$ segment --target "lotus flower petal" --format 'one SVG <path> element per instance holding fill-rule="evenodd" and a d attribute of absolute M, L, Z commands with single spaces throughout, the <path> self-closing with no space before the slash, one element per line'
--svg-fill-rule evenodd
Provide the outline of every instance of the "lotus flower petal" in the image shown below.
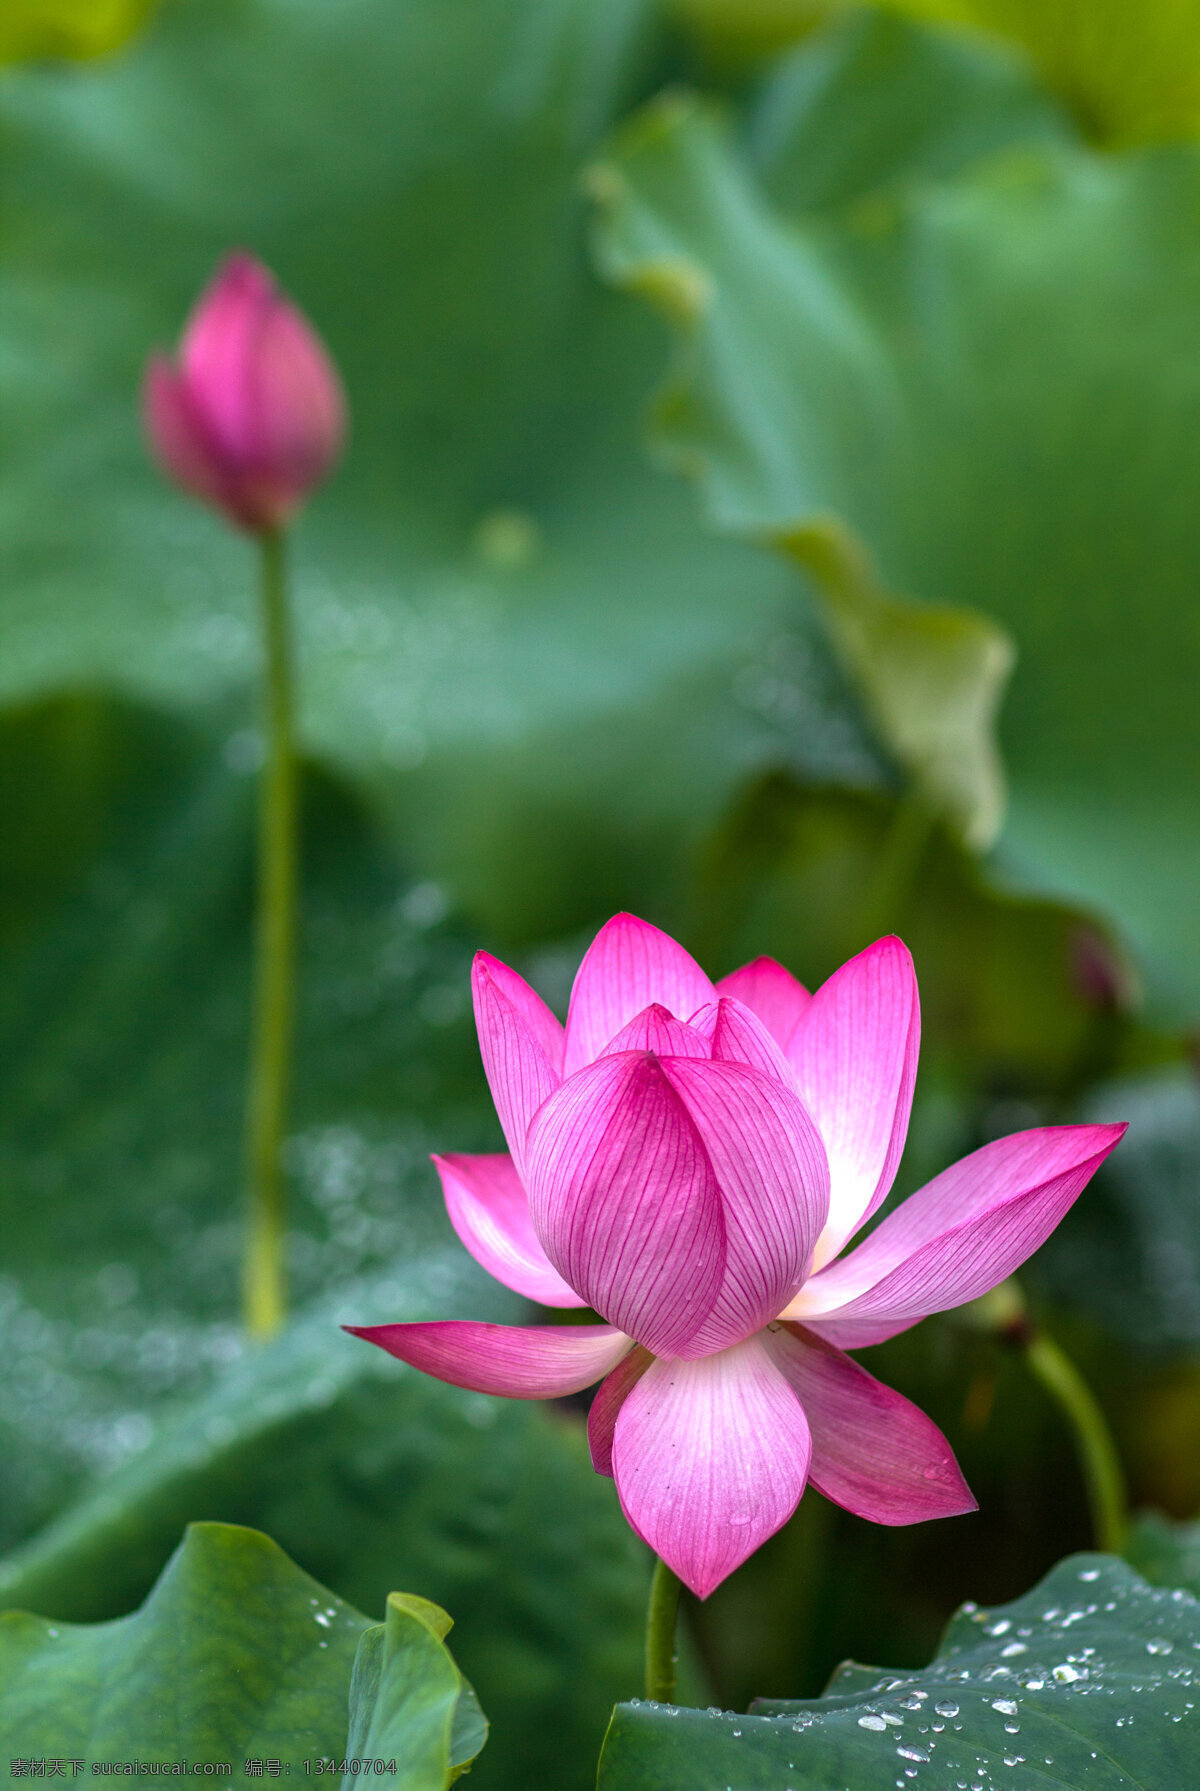
<path fill-rule="evenodd" d="M 612 1450 L 613 1469 L 622 1507 L 631 1526 L 694 1592 L 704 1598 L 789 1518 L 804 1491 L 811 1449 L 809 1428 L 802 1406 L 771 1359 L 759 1335 L 715 1355 L 692 1361 L 655 1361 L 627 1393 L 617 1417 Z"/>
<path fill-rule="evenodd" d="M 725 1269 L 724 1223 L 718 1181 L 685 1104 L 668 1079 L 667 1065 L 687 1065 L 686 1058 L 662 1061 L 647 1053 L 625 1053 L 601 1058 L 569 1078 L 542 1106 L 530 1130 L 526 1179 L 533 1225 L 553 1266 L 593 1307 L 656 1354 L 673 1354 L 694 1335 L 718 1295 Z"/>
<path fill-rule="evenodd" d="M 734 971 L 716 984 L 717 995 L 735 998 L 748 1007 L 763 1023 L 781 1048 L 786 1051 L 800 1016 L 811 1001 L 810 993 L 785 967 L 770 957 L 762 956 Z"/>
<path fill-rule="evenodd" d="M 780 1082 L 792 1092 L 797 1093 L 796 1077 L 785 1054 L 763 1022 L 744 1004 L 736 998 L 725 996 L 693 1016 L 693 1027 L 706 1033 L 710 1042 L 710 1054 L 714 1060 L 745 1063 L 771 1079 Z"/>
<path fill-rule="evenodd" d="M 314 330 L 282 294 L 267 269 L 243 252 L 229 255 L 194 308 L 183 337 L 174 397 L 152 366 L 147 379 L 145 414 L 150 439 L 168 471 L 193 493 L 217 505 L 238 525 L 257 532 L 278 528 L 331 468 L 342 449 L 346 424 L 344 396 L 336 372 Z M 190 463 L 185 462 L 180 423 L 187 422 L 191 438 Z M 186 415 L 179 402 L 180 393 L 186 398 Z"/>
<path fill-rule="evenodd" d="M 486 970 L 496 988 L 519 1014 L 557 1076 L 561 1077 L 565 1040 L 564 1027 L 544 1001 L 520 975 L 500 960 L 485 952 L 479 952 L 476 962 Z"/>
<path fill-rule="evenodd" d="M 913 962 L 903 942 L 888 936 L 843 965 L 815 994 L 798 1021 L 788 1049 L 801 1094 L 821 1133 L 829 1159 L 831 1183 L 830 1218 L 815 1255 L 818 1269 L 831 1259 L 885 1198 L 894 1178 L 907 1133 L 919 1047 L 919 1008 Z"/>
<path fill-rule="evenodd" d="M 766 1336 L 768 1352 L 804 1406 L 812 1434 L 811 1483 L 828 1499 L 862 1517 L 888 1526 L 962 1514 L 977 1508 L 947 1441 L 931 1420 L 912 1403 L 877 1380 L 850 1357 L 797 1325 L 774 1326 Z"/>
<path fill-rule="evenodd" d="M 828 1172 L 820 1136 L 795 1092 L 739 1062 L 702 1062 L 678 1058 L 663 1061 L 662 1071 L 684 1105 L 716 1180 L 724 1224 L 724 1273 L 711 1310 L 692 1338 L 676 1342 L 674 1353 L 691 1356 L 722 1349 L 759 1329 L 778 1313 L 802 1281 L 827 1212 Z"/>
<path fill-rule="evenodd" d="M 623 1027 L 652 1004 L 660 1004 L 678 1019 L 686 1020 L 715 995 L 712 983 L 683 947 L 659 929 L 631 915 L 619 913 L 600 930 L 584 958 L 574 984 L 568 1014 L 563 1072 L 567 1077 L 596 1058 Z"/>
<path fill-rule="evenodd" d="M 203 417 L 199 414 L 183 379 L 166 356 L 154 356 L 147 367 L 142 396 L 144 426 L 160 461 L 175 482 L 193 495 L 220 508 L 229 502 L 224 470 L 208 437 Z"/>
<path fill-rule="evenodd" d="M 458 1236 L 477 1262 L 502 1284 L 531 1299 L 553 1308 L 582 1308 L 586 1303 L 563 1281 L 549 1261 L 533 1229 L 526 1192 L 508 1155 L 454 1155 L 432 1157 L 442 1183 L 448 1214 Z"/>
<path fill-rule="evenodd" d="M 659 1004 L 652 1004 L 628 1023 L 604 1049 L 600 1055 L 607 1056 L 626 1051 L 652 1052 L 659 1056 L 680 1056 L 707 1059 L 711 1054 L 709 1041 L 704 1031 L 677 1019 Z"/>
<path fill-rule="evenodd" d="M 596 1472 L 611 1477 L 613 1473 L 612 1462 L 612 1444 L 617 1418 L 628 1393 L 649 1367 L 654 1359 L 649 1352 L 636 1345 L 606 1377 L 597 1390 L 590 1406 L 588 1420 L 588 1437 L 593 1467 Z"/>
<path fill-rule="evenodd" d="M 419 1370 L 451 1384 L 482 1393 L 521 1398 L 556 1398 L 579 1392 L 607 1374 L 633 1346 L 630 1338 L 607 1326 L 565 1326 L 521 1327 L 474 1321 L 439 1321 L 342 1328 L 375 1344 Z"/>
<path fill-rule="evenodd" d="M 526 1137 L 531 1120 L 546 1098 L 558 1087 L 560 1078 L 546 1055 L 528 1015 L 530 1004 L 523 997 L 513 998 L 513 981 L 521 981 L 505 966 L 497 966 L 504 976 L 493 973 L 497 962 L 481 951 L 473 963 L 472 982 L 475 1016 L 483 1064 L 502 1129 L 519 1176 L 524 1179 Z M 526 995 L 537 999 L 526 986 Z"/>
<path fill-rule="evenodd" d="M 861 1246 L 810 1280 L 783 1316 L 802 1320 L 842 1347 L 854 1348 L 885 1340 L 927 1316 L 981 1296 L 1018 1268 L 1049 1235 L 1125 1132 L 1122 1124 L 1038 1128 L 990 1143 L 948 1168 L 889 1215 Z"/>

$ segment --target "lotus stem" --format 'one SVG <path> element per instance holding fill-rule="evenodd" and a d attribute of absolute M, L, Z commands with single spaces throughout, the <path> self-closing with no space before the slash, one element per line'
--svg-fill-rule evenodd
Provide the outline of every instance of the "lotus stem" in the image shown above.
<path fill-rule="evenodd" d="M 285 1198 L 280 1159 L 291 1071 L 297 894 L 297 811 L 294 730 L 293 663 L 287 599 L 284 542 L 280 531 L 261 533 L 261 587 L 265 661 L 265 717 L 266 753 L 260 787 L 258 873 L 252 1029 L 247 1110 L 248 1222 L 244 1263 L 243 1300 L 245 1326 L 251 1337 L 264 1340 L 280 1328 L 286 1311 Z"/>
<path fill-rule="evenodd" d="M 645 1694 L 647 1699 L 659 1703 L 673 1702 L 676 1686 L 676 1659 L 675 1640 L 676 1620 L 681 1584 L 679 1579 L 663 1560 L 657 1558 L 652 1581 L 647 1615 L 645 1657 Z"/>
<path fill-rule="evenodd" d="M 1128 1505 L 1124 1476 L 1112 1435 L 1101 1408 L 1081 1374 L 1063 1350 L 1042 1332 L 1032 1331 L 1023 1343 L 1023 1353 L 1031 1371 L 1060 1407 L 1071 1425 L 1088 1495 L 1096 1544 L 1104 1552 L 1120 1553 L 1128 1528 Z"/>

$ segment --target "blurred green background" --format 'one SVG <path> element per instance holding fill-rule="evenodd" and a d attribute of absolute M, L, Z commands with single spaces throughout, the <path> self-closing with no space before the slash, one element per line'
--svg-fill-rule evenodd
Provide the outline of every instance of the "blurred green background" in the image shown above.
<path fill-rule="evenodd" d="M 1193 1030 L 1200 1015 L 1200 151 L 1200 5 L 989 1 L 862 8 L 787 0 L 169 0 L 158 7 L 19 0 L 0 22 L 0 274 L 4 379 L 0 759 L 6 844 L 1 906 L 0 1596 L 57 1617 L 106 1618 L 136 1604 L 192 1518 L 257 1524 L 323 1582 L 376 1617 L 393 1587 L 438 1600 L 456 1616 L 454 1648 L 494 1724 L 479 1786 L 586 1786 L 611 1702 L 636 1691 L 647 1558 L 588 1465 L 579 1410 L 508 1405 L 428 1383 L 340 1334 L 337 1323 L 523 1311 L 464 1257 L 445 1219 L 427 1152 L 498 1145 L 468 1013 L 469 955 L 481 944 L 515 962 L 561 1012 L 589 930 L 624 906 L 676 932 L 715 974 L 769 951 L 813 984 L 883 930 L 908 939 L 921 977 L 926 1044 L 900 1194 L 987 1137 L 1047 1120 L 1128 1118 L 1129 1138 L 1025 1279 L 1038 1316 L 1084 1365 L 1118 1437 L 1136 1501 L 1188 1519 L 1200 1508 L 1200 1109 Z M 237 1331 L 241 1132 L 252 892 L 257 648 L 250 550 L 154 473 L 136 421 L 139 375 L 229 245 L 261 255 L 317 324 L 344 373 L 353 417 L 350 454 L 295 535 L 305 769 L 300 1061 L 288 1143 L 295 1322 L 276 1344 L 248 1353 Z M 700 1702 L 815 1695 L 838 1660 L 924 1661 L 956 1602 L 1010 1598 L 1091 1533 L 1069 1436 L 1017 1357 L 951 1315 L 870 1354 L 871 1369 L 926 1406 L 952 1440 L 982 1509 L 953 1525 L 880 1531 L 807 1496 L 795 1520 L 687 1622 L 690 1682 Z"/>

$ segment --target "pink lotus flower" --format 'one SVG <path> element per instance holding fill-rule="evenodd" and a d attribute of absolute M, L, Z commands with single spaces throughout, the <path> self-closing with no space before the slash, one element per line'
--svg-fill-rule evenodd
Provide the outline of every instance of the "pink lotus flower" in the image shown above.
<path fill-rule="evenodd" d="M 1047 1237 L 1125 1130 L 1115 1124 L 1037 1128 L 982 1147 L 911 1196 L 847 1256 L 839 1253 L 889 1193 L 905 1140 L 918 1056 L 919 1012 L 912 958 L 898 938 L 884 938 L 842 967 L 812 996 L 779 964 L 763 957 L 714 985 L 678 943 L 645 922 L 620 914 L 601 930 L 581 964 L 565 1029 L 518 974 L 482 952 L 474 963 L 474 1002 L 484 1065 L 511 1155 L 435 1157 L 452 1223 L 474 1257 L 505 1285 L 550 1307 L 593 1307 L 607 1324 L 526 1328 L 458 1321 L 348 1328 L 441 1380 L 490 1394 L 543 1399 L 575 1393 L 604 1377 L 591 1407 L 588 1432 L 596 1471 L 613 1476 L 630 1525 L 699 1596 L 707 1595 L 793 1513 L 807 1483 L 862 1517 L 894 1526 L 976 1508 L 945 1438 L 925 1415 L 843 1352 L 889 1339 L 927 1315 L 979 1297 L 1016 1269 Z"/>
<path fill-rule="evenodd" d="M 237 252 L 227 258 L 197 304 L 185 329 L 178 364 L 159 354 L 149 363 L 143 393 L 144 422 L 154 451 L 167 472 L 181 487 L 222 511 L 235 524 L 254 533 L 273 531 L 285 523 L 338 459 L 345 432 L 345 407 L 339 379 L 320 341 L 301 314 L 280 293 L 269 271 L 247 254 Z"/>

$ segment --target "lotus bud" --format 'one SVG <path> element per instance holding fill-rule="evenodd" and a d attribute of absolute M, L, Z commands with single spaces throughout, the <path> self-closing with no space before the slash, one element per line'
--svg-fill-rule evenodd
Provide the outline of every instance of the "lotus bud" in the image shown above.
<path fill-rule="evenodd" d="M 313 329 L 280 292 L 270 272 L 247 253 L 230 254 L 198 302 L 185 328 L 177 360 L 156 354 L 148 364 L 143 393 L 143 416 L 153 451 L 168 475 L 188 492 L 215 507 L 239 527 L 253 533 L 271 533 L 285 524 L 332 468 L 341 452 L 345 431 L 345 402 L 338 375 Z"/>

